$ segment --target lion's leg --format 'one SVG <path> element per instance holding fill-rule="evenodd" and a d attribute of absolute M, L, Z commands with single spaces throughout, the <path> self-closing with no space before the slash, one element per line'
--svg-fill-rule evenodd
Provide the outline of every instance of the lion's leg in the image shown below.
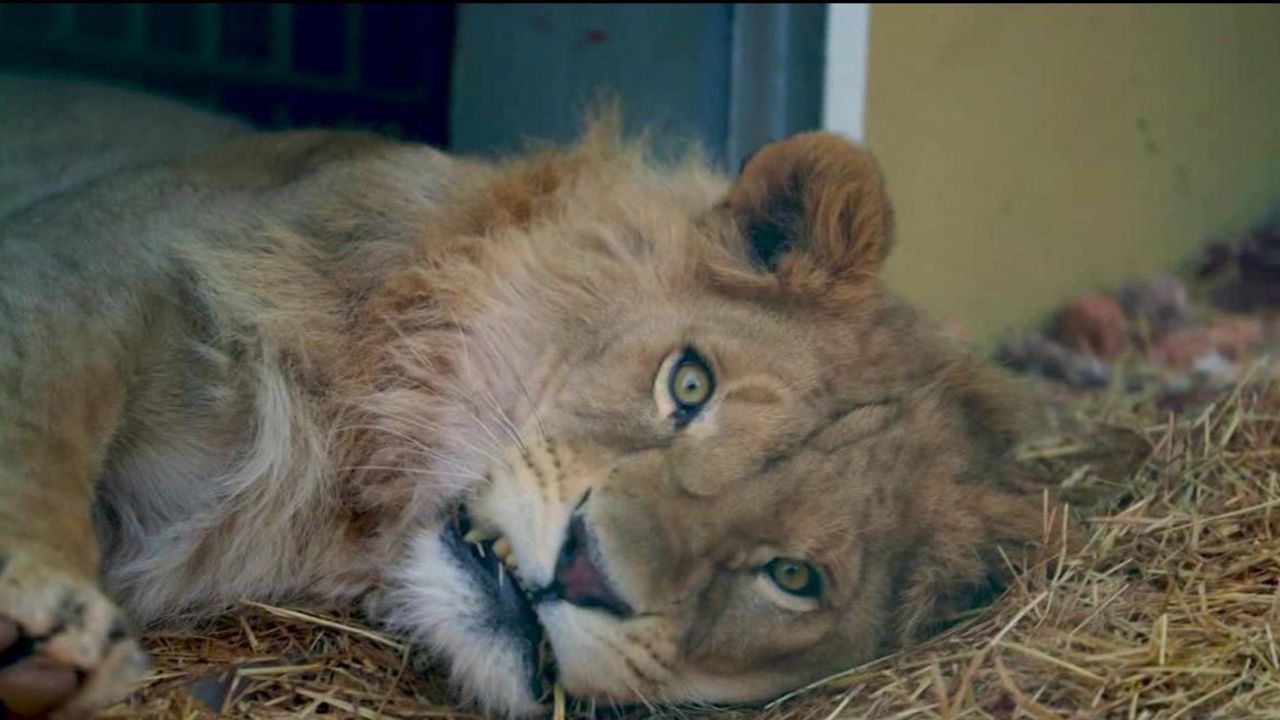
<path fill-rule="evenodd" d="M 123 411 L 126 353 L 106 296 L 95 298 L 99 313 L 68 305 L 67 296 L 87 288 L 65 287 L 62 294 L 12 265 L 0 269 L 0 717 L 47 714 L 74 715 L 122 693 L 141 673 L 145 665 L 144 655 L 129 634 L 121 611 L 97 587 L 99 552 L 91 519 L 95 480 Z M 0 267 L 8 259 L 0 242 Z"/>

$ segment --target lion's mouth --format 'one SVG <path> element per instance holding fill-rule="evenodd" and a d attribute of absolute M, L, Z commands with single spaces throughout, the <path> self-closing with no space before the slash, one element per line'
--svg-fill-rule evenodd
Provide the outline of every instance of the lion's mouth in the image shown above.
<path fill-rule="evenodd" d="M 465 568 L 492 603 L 487 614 L 495 631 L 523 643 L 526 665 L 531 669 L 529 681 L 530 694 L 542 704 L 549 699 L 556 679 L 556 669 L 550 643 L 534 609 L 534 596 L 521 585 L 514 572 L 509 545 L 504 537 L 482 537 L 472 526 L 465 506 L 461 506 L 454 512 L 454 520 L 448 523 L 442 535 L 445 545 L 461 566 Z"/>

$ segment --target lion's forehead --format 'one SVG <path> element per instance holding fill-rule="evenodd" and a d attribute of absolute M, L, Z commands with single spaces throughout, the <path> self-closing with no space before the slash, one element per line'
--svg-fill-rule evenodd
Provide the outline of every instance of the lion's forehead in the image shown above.
<path fill-rule="evenodd" d="M 684 554 L 707 561 L 736 557 L 758 545 L 804 552 L 849 553 L 873 536 L 901 528 L 913 494 L 927 490 L 931 483 L 950 479 L 963 470 L 970 440 L 955 424 L 954 413 L 936 405 L 903 398 L 848 407 L 812 421 L 805 432 L 781 451 L 747 448 L 710 437 L 684 453 L 658 448 L 638 456 L 628 453 L 611 456 L 613 480 L 626 489 L 614 495 L 620 509 L 611 518 L 632 529 L 630 540 L 639 543 L 668 543 L 679 545 Z M 692 497 L 668 492 L 671 481 L 714 489 L 706 497 Z M 620 517 L 628 512 L 653 516 L 644 523 Z M 731 483 L 710 482 L 725 472 L 736 473 Z M 745 457 L 749 468 L 743 472 L 739 460 Z M 670 530 L 666 533 L 652 532 L 655 525 Z"/>
<path fill-rule="evenodd" d="M 920 455 L 923 440 L 908 408 L 886 404 L 852 411 L 853 415 L 824 423 L 822 429 L 784 460 L 775 460 L 770 468 L 715 497 L 695 500 L 661 493 L 642 499 L 625 493 L 619 507 L 601 517 L 631 575 L 656 602 L 679 596 L 691 599 L 687 612 L 671 615 L 673 637 L 682 637 L 702 626 L 704 652 L 720 662 L 747 667 L 791 647 L 766 629 L 747 627 L 753 612 L 738 605 L 732 587 L 777 554 L 807 560 L 823 569 L 830 606 L 848 618 L 813 617 L 811 630 L 790 629 L 787 636 L 817 653 L 819 639 L 833 632 L 831 654 L 847 644 L 842 633 L 856 633 L 865 613 L 849 610 L 864 601 L 877 608 L 890 578 L 906 538 L 931 518 L 912 516 L 911 494 L 927 487 L 920 474 L 948 471 L 945 459 Z M 726 657 L 723 648 L 734 646 L 737 660 Z M 802 665 L 830 660 L 814 656 Z M 721 592 L 707 591 L 722 582 Z"/>

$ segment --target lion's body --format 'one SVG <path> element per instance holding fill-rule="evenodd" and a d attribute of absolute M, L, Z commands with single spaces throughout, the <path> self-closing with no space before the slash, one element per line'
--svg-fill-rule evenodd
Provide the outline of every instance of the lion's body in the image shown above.
<path fill-rule="evenodd" d="M 431 150 L 410 150 L 369 138 L 317 133 L 224 140 L 211 121 L 209 143 L 196 136 L 178 160 L 156 166 L 146 154 L 120 155 L 120 166 L 71 187 L 57 177 L 58 192 L 10 213 L 0 226 L 0 307 L 6 320 L 0 347 L 6 378 L 0 409 L 6 465 L 0 483 L 13 482 L 21 460 L 40 458 L 42 483 L 99 481 L 97 510 L 107 586 L 144 622 L 188 610 L 208 612 L 244 597 L 338 598 L 364 590 L 377 575 L 375 565 L 344 528 L 338 459 L 329 441 L 341 412 L 343 363 L 358 351 L 351 324 L 359 313 L 360 283 L 388 273 L 414 242 L 411 226 L 365 239 L 358 228 L 332 229 L 334 209 L 376 198 L 389 217 L 411 202 L 418 222 L 449 196 L 451 182 L 467 173 Z M 89 537 L 71 531 L 63 554 L 92 572 Z M 0 516 L 30 516 L 36 508 L 5 502 Z M 361 195 L 374 185 L 396 189 L 395 197 Z M 77 506 L 64 498 L 40 522 Z M 8 517 L 2 527 L 23 528 L 24 517 Z M 223 168 L 200 158 L 234 158 Z M 5 126 L 0 137 L 22 139 Z M 73 163 L 65 172 L 84 176 Z"/>
<path fill-rule="evenodd" d="M 861 606 L 831 629 L 810 618 L 810 629 L 728 651 L 751 659 L 751 669 L 715 658 L 673 682 L 679 652 L 725 653 L 724 629 L 631 628 L 628 635 L 656 665 L 623 681 L 568 675 L 586 693 L 652 681 L 651 694 L 679 699 L 747 697 L 741 683 L 777 663 L 779 676 L 751 682 L 773 691 L 874 652 L 891 640 L 871 626 L 894 626 L 888 603 L 926 604 L 922 593 L 948 593 L 944 575 L 959 572 L 970 585 L 985 578 L 989 543 L 1028 536 L 1036 519 L 1023 502 L 997 530 L 982 524 L 1014 503 L 1002 497 L 969 502 L 953 480 L 982 468 L 996 488 L 1012 482 L 995 464 L 1004 428 L 955 432 L 969 418 L 1000 425 L 1004 416 L 977 397 L 975 374 L 871 280 L 833 285 L 817 302 L 788 300 L 817 282 L 813 269 L 792 257 L 778 267 L 778 291 L 756 276 L 717 208 L 730 184 L 692 166 L 658 171 L 596 137 L 571 153 L 501 165 L 451 158 L 426 148 L 360 135 L 319 132 L 260 134 L 221 118 L 114 95 L 88 151 L 75 148 L 87 125 L 49 106 L 50 91 L 32 85 L 22 113 L 0 113 L 0 158 L 26 158 L 0 166 L 0 294 L 0 560 L 26 589 L 0 586 L 0 610 L 34 637 L 58 624 L 29 578 L 49 577 L 48 594 L 74 586 L 87 612 L 84 648 L 51 655 L 82 668 L 108 667 L 98 689 L 84 690 L 76 702 L 93 702 L 133 673 L 123 635 L 102 632 L 113 611 L 91 588 L 99 572 L 106 594 L 142 623 L 222 611 L 242 598 L 341 604 L 391 583 L 396 589 L 373 604 L 409 634 L 470 616 L 435 598 L 433 541 L 413 539 L 465 498 L 514 544 L 527 585 L 552 569 L 567 513 L 610 492 L 650 497 L 632 516 L 595 518 L 605 554 L 668 502 L 637 479 L 620 491 L 601 478 L 657 461 L 637 438 L 653 428 L 640 404 L 600 395 L 629 392 L 656 370 L 669 327 L 690 320 L 707 337 L 736 328 L 755 343 L 722 362 L 766 374 L 782 345 L 793 351 L 778 380 L 727 381 L 718 396 L 757 408 L 742 417 L 720 408 L 689 428 L 691 438 L 726 433 L 695 478 L 660 469 L 693 498 L 722 495 L 728 483 L 796 463 L 809 468 L 789 499 L 755 489 L 700 519 L 671 517 L 646 529 L 751 525 L 761 506 L 806 514 L 824 533 L 822 544 L 842 547 L 860 534 L 895 538 L 858 547 Z M 480 674 L 506 671 L 501 657 L 474 671 L 445 630 L 423 641 L 456 658 L 455 676 L 471 696 L 508 713 L 528 710 L 528 701 Z M 904 522 L 963 537 L 942 569 L 901 570 L 916 536 L 893 535 Z M 850 490 L 818 460 L 874 436 L 842 472 L 904 479 L 897 485 Z M 511 435 L 532 472 L 543 452 L 525 446 L 535 429 L 548 440 L 547 469 L 529 486 L 502 461 Z M 633 570 L 608 571 L 632 602 L 660 608 L 656 587 L 644 587 Z M 640 543 L 631 552 L 656 566 L 676 562 L 678 544 L 659 552 Z M 563 368 L 577 366 L 585 399 L 565 402 Z M 922 498 L 903 468 L 948 479 Z M 593 375 L 596 357 L 613 357 L 620 369 Z M 563 666 L 576 650 L 552 633 Z M 663 429 L 659 446 L 692 453 Z M 726 606 L 720 614 L 755 623 L 747 610 Z M 748 187 L 730 198 L 750 212 Z M 833 259 L 836 249 L 815 245 L 814 258 Z M 834 424 L 806 425 L 815 412 Z M 63 118 L 32 128 L 31 117 Z"/>

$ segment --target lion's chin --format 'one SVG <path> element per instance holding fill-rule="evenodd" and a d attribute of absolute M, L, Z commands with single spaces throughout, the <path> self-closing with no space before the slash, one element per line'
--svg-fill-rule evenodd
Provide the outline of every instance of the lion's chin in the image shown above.
<path fill-rule="evenodd" d="M 495 554 L 492 540 L 476 541 L 469 536 L 465 510 L 437 531 L 423 534 L 414 539 L 407 561 L 400 569 L 385 599 L 389 601 L 383 613 L 387 623 L 422 645 L 435 657 L 447 662 L 452 683 L 463 697 L 492 713 L 516 717 L 544 714 L 554 680 L 554 666 L 545 634 L 528 594 Z"/>

